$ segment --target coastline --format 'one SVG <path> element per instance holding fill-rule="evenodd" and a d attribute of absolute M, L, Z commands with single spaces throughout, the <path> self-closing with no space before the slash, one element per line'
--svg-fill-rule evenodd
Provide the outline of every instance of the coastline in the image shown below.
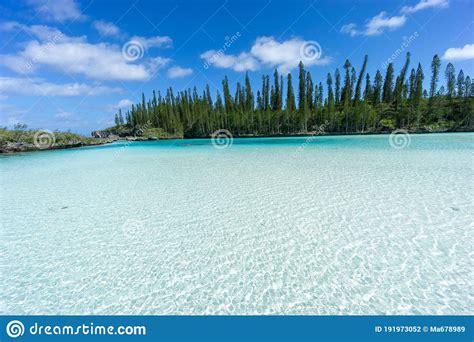
<path fill-rule="evenodd" d="M 137 141 L 142 142 L 147 141 L 195 139 L 209 139 L 212 137 L 206 136 L 201 137 L 171 136 L 158 138 L 154 137 L 144 137 L 130 136 L 120 137 L 111 135 L 106 138 L 92 138 L 97 140 L 85 142 L 83 141 L 74 141 L 63 143 L 53 144 L 52 146 L 42 147 L 29 143 L 21 142 L 8 142 L 0 147 L 0 154 L 13 154 L 25 152 L 33 152 L 69 149 L 103 145 L 121 141 Z M 354 136 L 359 135 L 363 136 L 372 135 L 390 135 L 392 131 L 351 132 L 345 133 L 337 133 L 333 132 L 329 133 L 316 131 L 310 132 L 286 134 L 270 134 L 266 135 L 236 134 L 231 136 L 236 139 L 253 138 L 279 138 L 300 137 L 323 136 Z M 474 133 L 473 129 L 466 128 L 455 130 L 428 130 L 424 129 L 418 130 L 408 130 L 400 129 L 412 134 L 428 134 L 451 133 Z"/>
<path fill-rule="evenodd" d="M 67 149 L 79 148 L 83 147 L 103 145 L 112 143 L 119 140 L 115 138 L 113 139 L 102 139 L 98 141 L 85 142 L 79 141 L 73 141 L 71 142 L 54 144 L 50 146 L 44 147 L 39 146 L 34 144 L 22 142 L 8 142 L 0 147 L 0 154 L 13 154 L 25 152 L 35 152 L 56 150 Z"/>

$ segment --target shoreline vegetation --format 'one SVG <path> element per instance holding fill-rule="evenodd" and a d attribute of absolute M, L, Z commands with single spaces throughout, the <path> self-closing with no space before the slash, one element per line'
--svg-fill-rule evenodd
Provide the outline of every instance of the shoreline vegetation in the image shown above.
<path fill-rule="evenodd" d="M 317 131 L 327 134 L 354 134 L 385 133 L 400 129 L 415 132 L 474 131 L 474 83 L 461 69 L 457 74 L 453 64 L 448 63 L 441 76 L 441 59 L 436 54 L 431 61 L 431 79 L 425 81 L 425 74 L 420 63 L 410 70 L 411 56 L 408 52 L 403 67 L 397 74 L 392 63 L 377 71 L 373 79 L 367 71 L 368 55 L 365 56 L 359 71 L 346 59 L 341 72 L 338 67 L 333 74 L 327 73 L 325 83 L 314 81 L 310 73 L 300 61 L 297 80 L 293 81 L 291 72 L 284 78 L 275 68 L 271 84 L 269 75 L 263 75 L 261 89 L 254 93 L 248 72 L 243 83 L 237 82 L 232 94 L 227 75 L 222 82 L 222 95 L 218 90 L 213 100 L 208 84 L 200 94 L 196 87 L 175 93 L 172 88 L 168 88 L 165 95 L 154 91 L 148 100 L 143 93 L 141 102 L 134 104 L 124 113 L 120 110 L 115 115 L 115 127 L 93 132 L 93 136 L 104 138 L 110 136 L 132 136 L 155 139 L 186 138 L 208 138 L 218 131 L 226 130 L 235 137 L 307 135 Z M 440 78 L 445 78 L 444 85 L 439 86 Z M 425 82 L 429 87 L 424 90 Z M 298 87 L 294 91 L 293 83 Z"/>
<path fill-rule="evenodd" d="M 118 136 L 110 135 L 106 138 L 95 137 L 91 138 L 68 132 L 52 132 L 59 141 L 55 141 L 53 145 L 39 145 L 34 143 L 34 137 L 36 133 L 46 131 L 32 130 L 27 131 L 23 130 L 7 130 L 0 127 L 0 154 L 9 154 L 23 152 L 45 151 L 50 150 L 76 148 L 108 144 L 119 141 L 145 141 L 168 140 L 197 139 L 209 138 L 211 137 L 199 137 L 187 138 L 180 136 L 165 136 L 158 137 L 154 136 L 142 135 Z M 324 136 L 368 135 L 386 134 L 390 134 L 392 131 L 377 131 L 338 133 L 329 133 L 318 131 L 311 132 L 306 132 L 287 134 L 257 135 L 248 134 L 246 135 L 233 135 L 233 138 L 276 138 L 295 137 Z M 454 130 L 438 129 L 436 130 L 428 127 L 421 129 L 407 132 L 411 134 L 459 133 L 466 132 L 474 132 L 472 129 L 462 129 Z"/>
<path fill-rule="evenodd" d="M 90 138 L 68 132 L 54 132 L 43 130 L 28 130 L 26 125 L 16 124 L 12 131 L 5 128 L 0 128 L 0 154 L 49 150 L 75 148 L 87 146 L 95 146 L 110 143 L 116 141 L 119 137 L 95 138 Z"/>
<path fill-rule="evenodd" d="M 359 73 L 347 59 L 341 73 L 337 67 L 333 74 L 327 73 L 326 86 L 313 80 L 310 72 L 305 69 L 303 63 L 299 63 L 296 97 L 291 72 L 284 78 L 275 68 L 271 85 L 269 75 L 262 75 L 262 88 L 254 94 L 248 73 L 242 86 L 238 81 L 232 96 L 227 75 L 222 82 L 223 96 L 218 90 L 214 101 L 208 84 L 200 96 L 196 87 L 175 93 L 171 87 L 167 89 L 165 97 L 158 90 L 148 101 L 142 93 L 142 101 L 123 114 L 121 110 L 115 115 L 115 126 L 91 132 L 92 137 L 86 137 L 68 132 L 56 132 L 27 130 L 26 125 L 16 124 L 12 130 L 0 127 L 0 153 L 7 153 L 92 146 L 110 143 L 121 139 L 132 141 L 209 138 L 222 131 L 235 137 L 279 137 L 325 135 L 361 135 L 390 133 L 398 129 L 413 133 L 474 132 L 474 82 L 461 70 L 456 74 L 454 66 L 449 62 L 444 72 L 445 85 L 438 86 L 440 77 L 441 61 L 437 54 L 432 59 L 429 89 L 423 89 L 425 77 L 423 69 L 420 63 L 409 71 L 411 54 L 407 53 L 404 65 L 396 76 L 393 63 L 386 65 L 385 76 L 377 69 L 374 79 L 367 73 L 368 55 L 364 58 Z"/>

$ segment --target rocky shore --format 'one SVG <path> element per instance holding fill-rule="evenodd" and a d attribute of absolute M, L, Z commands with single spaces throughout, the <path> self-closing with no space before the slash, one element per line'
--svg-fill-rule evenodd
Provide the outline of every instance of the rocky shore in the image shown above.
<path fill-rule="evenodd" d="M 22 152 L 40 151 L 49 150 L 63 149 L 76 148 L 88 146 L 93 146 L 106 144 L 114 142 L 118 140 L 118 138 L 106 138 L 90 139 L 85 140 L 72 140 L 55 142 L 51 144 L 32 143 L 23 141 L 5 141 L 0 144 L 0 154 L 6 154 Z"/>

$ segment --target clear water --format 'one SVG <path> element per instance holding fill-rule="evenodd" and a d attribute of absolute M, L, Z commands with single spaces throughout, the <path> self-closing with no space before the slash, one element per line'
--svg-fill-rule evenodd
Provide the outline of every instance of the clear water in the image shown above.
<path fill-rule="evenodd" d="M 317 137 L 308 141 L 304 138 L 234 139 L 234 145 L 225 149 L 217 149 L 207 140 L 119 143 L 98 147 L 24 154 L 0 157 L 1 224 L 0 269 L 0 314 L 470 314 L 474 306 L 473 255 L 474 134 L 411 135 L 411 144 L 402 150 L 391 147 L 388 136 Z"/>

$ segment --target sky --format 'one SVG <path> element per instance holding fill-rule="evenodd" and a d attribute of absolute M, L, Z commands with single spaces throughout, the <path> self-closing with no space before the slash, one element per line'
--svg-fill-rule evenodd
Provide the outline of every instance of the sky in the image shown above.
<path fill-rule="evenodd" d="M 445 82 L 443 74 L 446 63 L 453 63 L 457 72 L 462 68 L 465 75 L 474 76 L 474 0 L 341 1 L 265 0 L 218 1 L 72 0 L 3 0 L 0 5 L 0 125 L 11 127 L 17 123 L 27 124 L 32 129 L 65 130 L 88 135 L 92 131 L 113 125 L 114 114 L 120 109 L 126 111 L 132 104 L 140 101 L 142 93 L 150 97 L 153 90 L 164 92 L 171 86 L 176 91 L 196 87 L 201 92 L 208 83 L 214 95 L 221 87 L 221 82 L 226 74 L 232 89 L 249 73 L 254 91 L 261 88 L 261 74 L 272 74 L 275 67 L 283 74 L 290 72 L 297 78 L 297 64 L 302 60 L 316 82 L 325 82 L 327 73 L 341 67 L 348 58 L 358 71 L 366 53 L 369 58 L 367 70 L 373 78 L 378 68 L 384 74 L 388 63 L 393 62 L 397 73 L 401 68 L 408 50 L 412 55 L 410 68 L 421 62 L 425 73 L 425 82 L 429 82 L 431 58 L 437 53 L 442 61 L 441 84 Z"/>

